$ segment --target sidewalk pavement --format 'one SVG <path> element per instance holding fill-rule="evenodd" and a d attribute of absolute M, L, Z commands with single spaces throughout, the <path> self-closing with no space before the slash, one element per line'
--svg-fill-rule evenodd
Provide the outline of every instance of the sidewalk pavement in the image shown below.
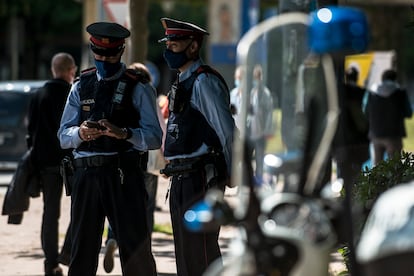
<path fill-rule="evenodd" d="M 42 205 L 42 197 L 31 199 L 29 210 L 24 213 L 22 224 L 18 225 L 13 225 L 7 224 L 7 216 L 0 216 L 0 257 L 1 261 L 0 272 L 0 276 L 15 276 L 19 275 L 30 276 L 37 276 L 44 275 L 43 270 L 43 254 L 40 242 L 40 231 L 43 203 Z M 176 275 L 175 261 L 173 240 L 171 235 L 154 232 L 152 246 L 159 276 L 169 276 Z M 159 181 L 157 199 L 157 206 L 162 209 L 155 212 L 155 223 L 161 225 L 170 224 L 169 207 L 167 202 L 165 202 L 165 196 L 168 186 L 168 181 L 160 176 Z M 69 221 L 70 198 L 63 196 L 59 232 L 59 241 L 60 247 L 62 246 L 66 229 Z M 222 228 L 220 235 L 220 244 L 224 258 L 228 253 L 228 243 L 235 233 L 234 228 L 226 226 Z M 101 249 L 98 268 L 97 275 L 101 276 L 106 275 L 122 275 L 120 265 L 118 251 L 115 255 L 115 263 L 113 271 L 109 274 L 104 271 L 103 266 L 103 252 Z M 332 271 L 331 275 L 335 275 L 344 270 L 342 260 L 336 255 L 333 259 L 330 270 Z M 235 196 L 236 189 L 228 189 L 225 196 L 230 198 Z M 0 188 L 0 202 L 2 207 L 5 193 L 5 188 Z M 65 275 L 67 275 L 67 266 L 62 266 Z"/>

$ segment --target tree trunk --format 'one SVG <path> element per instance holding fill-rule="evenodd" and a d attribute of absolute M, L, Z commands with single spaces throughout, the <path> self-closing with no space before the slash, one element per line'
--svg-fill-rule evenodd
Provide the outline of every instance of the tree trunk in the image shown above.
<path fill-rule="evenodd" d="M 143 63 L 147 57 L 147 52 L 148 28 L 147 22 L 148 6 L 148 0 L 129 0 L 129 8 L 130 26 L 131 36 L 127 49 L 127 56 L 126 64 L 128 65 L 134 62 L 139 62 Z"/>

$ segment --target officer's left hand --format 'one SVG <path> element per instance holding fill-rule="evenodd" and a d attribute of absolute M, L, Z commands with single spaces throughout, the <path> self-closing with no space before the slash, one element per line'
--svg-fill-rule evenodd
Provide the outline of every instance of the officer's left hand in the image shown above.
<path fill-rule="evenodd" d="M 104 135 L 116 138 L 117 139 L 126 139 L 128 133 L 126 132 L 121 128 L 111 123 L 106 119 L 103 119 L 98 121 L 100 124 L 106 127 L 106 130 L 103 131 L 103 135 Z"/>

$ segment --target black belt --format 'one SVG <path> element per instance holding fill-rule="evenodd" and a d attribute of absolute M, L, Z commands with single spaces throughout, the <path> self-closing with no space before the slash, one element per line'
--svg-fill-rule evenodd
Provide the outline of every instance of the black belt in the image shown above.
<path fill-rule="evenodd" d="M 118 166 L 116 167 L 128 167 L 135 168 L 141 166 L 141 157 L 143 156 L 143 152 L 127 152 L 129 153 L 124 153 L 112 155 L 99 155 L 87 157 L 80 158 L 74 159 L 73 163 L 76 168 L 93 167 Z"/>
<path fill-rule="evenodd" d="M 171 159 L 170 162 L 172 164 L 183 164 L 194 163 L 198 162 L 202 160 L 206 160 L 207 159 L 207 155 L 203 155 L 201 156 L 189 158 L 181 158 Z"/>

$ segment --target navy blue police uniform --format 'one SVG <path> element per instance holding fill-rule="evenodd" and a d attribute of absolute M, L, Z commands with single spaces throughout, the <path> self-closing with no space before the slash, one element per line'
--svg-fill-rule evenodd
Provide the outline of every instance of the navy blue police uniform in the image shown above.
<path fill-rule="evenodd" d="M 106 216 L 112 228 L 118 244 L 123 275 L 156 275 L 156 265 L 151 251 L 150 236 L 148 231 L 146 215 L 147 194 L 145 188 L 142 162 L 146 162 L 146 152 L 151 149 L 157 149 L 161 147 L 162 131 L 158 123 L 154 88 L 135 71 L 126 69 L 125 65 L 119 61 L 114 63 L 99 60 L 99 56 L 110 57 L 121 56 L 125 43 L 125 38 L 129 36 L 129 31 L 122 26 L 115 23 L 99 22 L 88 26 L 87 31 L 90 35 L 90 47 L 95 56 L 96 68 L 85 70 L 81 73 L 79 81 L 75 82 L 72 88 L 65 107 L 58 135 L 62 148 L 76 148 L 73 152 L 75 172 L 72 188 L 71 223 L 72 246 L 69 275 L 96 275 L 98 257 L 102 242 L 102 234 Z M 111 124 L 100 123 L 105 127 L 101 134 L 94 137 L 82 134 L 87 121 L 95 121 L 102 122 L 103 119 Z"/>
<path fill-rule="evenodd" d="M 221 253 L 218 242 L 219 228 L 214 231 L 204 232 L 192 232 L 187 230 L 183 222 L 184 215 L 190 206 L 204 197 L 207 191 L 213 187 L 224 191 L 226 181 L 229 177 L 231 162 L 231 147 L 233 138 L 234 122 L 231 114 L 229 93 L 226 83 L 219 73 L 205 63 L 199 58 L 190 58 L 185 56 L 185 52 L 174 53 L 167 47 L 164 56 L 170 68 L 177 69 L 186 64 L 185 70 L 181 70 L 170 90 L 168 95 L 169 103 L 169 114 L 164 152 L 165 158 L 170 161 L 162 171 L 165 175 L 171 176 L 170 199 L 170 208 L 174 239 L 177 270 L 177 274 L 181 276 L 194 276 L 201 275 L 213 261 L 220 259 Z M 162 17 L 161 21 L 165 29 L 166 37 L 158 41 L 169 41 L 180 40 L 197 41 L 200 47 L 204 35 L 208 34 L 205 30 L 193 24 Z"/>

